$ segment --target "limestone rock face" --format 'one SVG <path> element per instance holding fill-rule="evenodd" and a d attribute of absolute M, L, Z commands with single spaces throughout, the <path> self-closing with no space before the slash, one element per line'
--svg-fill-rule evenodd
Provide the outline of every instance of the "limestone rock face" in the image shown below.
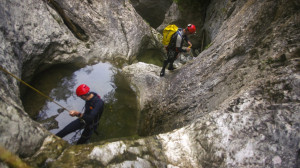
<path fill-rule="evenodd" d="M 125 74 L 132 84 L 134 89 L 136 92 L 138 96 L 139 104 L 140 109 L 144 109 L 144 103 L 151 101 L 151 95 L 153 91 L 153 89 L 157 89 L 156 88 L 161 81 L 161 79 L 159 75 L 161 68 L 154 65 L 150 65 L 145 63 L 140 62 L 129 66 L 127 66 L 122 69 L 123 73 Z"/>
<path fill-rule="evenodd" d="M 174 23 L 176 23 L 182 16 L 181 12 L 179 10 L 178 6 L 174 1 L 168 10 L 165 15 L 165 18 L 162 23 L 158 28 L 157 26 L 157 30 L 160 32 L 163 32 L 163 29 L 168 25 Z"/>
<path fill-rule="evenodd" d="M 188 146 L 193 146 L 189 156 L 189 164 L 196 163 L 192 160 L 196 159 L 199 167 L 267 167 L 274 165 L 278 167 L 292 167 L 299 166 L 299 144 L 300 136 L 299 132 L 300 106 L 299 101 L 300 97 L 299 58 L 300 53 L 299 32 L 299 1 L 284 2 L 272 1 L 233 1 L 221 2 L 213 1 L 208 8 L 206 21 L 212 41 L 208 48 L 195 59 L 179 69 L 166 75 L 158 80 L 148 76 L 153 76 L 153 72 L 131 73 L 126 69 L 143 67 L 139 65 L 132 65 L 124 70 L 139 93 L 142 106 L 141 121 L 141 135 L 153 135 L 181 128 L 187 136 L 177 139 L 169 133 L 163 134 L 161 136 L 170 138 L 169 144 L 179 142 L 183 139 L 188 139 L 190 142 Z M 176 162 L 177 166 L 186 161 L 184 157 L 178 155 Z M 151 89 L 151 96 L 144 93 Z M 176 153 L 175 147 L 171 153 Z M 186 151 L 177 146 L 181 151 Z M 222 11 L 225 15 L 219 15 Z M 145 74 L 143 78 L 140 74 Z"/>
<path fill-rule="evenodd" d="M 168 25 L 170 24 L 174 24 L 181 28 L 185 28 L 189 24 L 194 24 L 196 27 L 196 33 L 190 36 L 189 37 L 189 41 L 191 41 L 193 45 L 192 50 L 194 51 L 198 50 L 202 51 L 204 47 L 208 44 L 210 44 L 206 42 L 210 39 L 206 34 L 206 30 L 207 31 L 204 26 L 205 21 L 206 23 L 206 19 L 208 4 L 211 2 L 207 0 L 187 0 L 183 1 L 173 1 L 172 5 L 170 7 L 166 12 L 164 18 L 164 19 L 160 26 L 156 28 L 156 30 L 162 33 L 164 28 Z M 221 4 L 224 2 L 221 2 L 217 4 Z"/>
<path fill-rule="evenodd" d="M 164 1 L 158 0 L 133 0 L 129 1 L 131 2 L 133 6 L 140 15 L 154 28 L 156 28 L 163 22 L 166 11 L 167 11 L 172 3 L 172 0 L 162 0 Z"/>
<path fill-rule="evenodd" d="M 160 45 L 157 38 L 160 35 L 146 23 L 135 11 L 131 4 L 127 1 L 112 0 L 100 1 L 79 1 L 30 0 L 26 1 L 8 0 L 0 2 L 0 59 L 1 67 L 27 82 L 37 73 L 55 64 L 72 63 L 82 66 L 88 63 L 101 60 L 111 60 L 118 59 L 129 60 L 134 59 L 139 51 L 144 48 L 156 48 Z M 0 117 L 1 122 L 0 127 L 1 132 L 0 144 L 11 151 L 24 157 L 32 155 L 40 146 L 45 138 L 51 134 L 29 118 L 22 106 L 20 99 L 20 88 L 24 86 L 18 81 L 6 73 L 1 70 L 0 75 L 1 80 L 0 97 L 1 105 L 0 110 L 1 114 Z"/>

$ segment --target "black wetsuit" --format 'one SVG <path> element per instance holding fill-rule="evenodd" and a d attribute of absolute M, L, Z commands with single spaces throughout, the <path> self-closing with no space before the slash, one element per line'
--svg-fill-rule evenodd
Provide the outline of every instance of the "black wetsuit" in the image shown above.
<path fill-rule="evenodd" d="M 91 137 L 93 133 L 97 128 L 99 124 L 99 121 L 103 112 L 104 108 L 104 103 L 100 96 L 93 92 L 91 92 L 94 96 L 90 100 L 86 101 L 85 107 L 85 111 L 82 117 L 75 120 L 70 123 L 64 128 L 56 134 L 58 136 L 62 138 L 63 137 L 72 132 L 76 131 L 76 130 L 84 128 L 84 130 L 80 138 L 77 142 L 77 144 L 83 144 L 87 142 Z"/>

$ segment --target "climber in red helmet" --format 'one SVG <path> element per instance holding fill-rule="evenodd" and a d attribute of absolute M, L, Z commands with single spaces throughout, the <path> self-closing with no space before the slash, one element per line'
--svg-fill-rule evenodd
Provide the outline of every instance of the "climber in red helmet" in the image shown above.
<path fill-rule="evenodd" d="M 84 130 L 80 138 L 77 142 L 77 144 L 83 144 L 87 142 L 91 137 L 91 136 L 95 130 L 96 132 L 97 126 L 98 128 L 99 121 L 103 112 L 104 107 L 104 103 L 100 96 L 94 92 L 90 92 L 90 88 L 86 85 L 82 84 L 77 87 L 76 91 L 76 95 L 87 102 L 85 104 L 85 109 L 84 113 L 81 113 L 75 110 L 73 110 L 69 111 L 69 115 L 73 117 L 77 117 L 79 118 L 75 120 L 70 123 L 64 128 L 56 134 L 58 136 L 62 138 L 63 137 L 70 133 L 80 129 L 84 128 Z"/>
<path fill-rule="evenodd" d="M 165 69 L 169 63 L 168 71 L 169 70 L 174 70 L 173 63 L 177 58 L 180 52 L 189 52 L 192 46 L 192 44 L 189 40 L 187 35 L 193 34 L 196 32 L 196 28 L 195 25 L 191 24 L 188 24 L 188 25 L 185 29 L 179 28 L 177 32 L 172 35 L 169 45 L 166 47 L 167 53 L 167 60 L 164 61 L 162 71 L 161 69 L 160 76 L 164 76 L 165 72 Z M 185 49 L 182 49 L 184 40 L 185 41 L 189 44 L 189 47 Z"/>

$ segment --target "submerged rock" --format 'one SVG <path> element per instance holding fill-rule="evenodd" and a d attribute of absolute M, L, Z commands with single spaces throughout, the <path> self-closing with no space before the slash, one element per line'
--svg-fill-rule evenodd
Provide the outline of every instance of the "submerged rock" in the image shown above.
<path fill-rule="evenodd" d="M 38 120 L 38 122 L 42 124 L 44 128 L 46 128 L 48 130 L 57 129 L 59 128 L 58 123 L 58 122 L 55 118 L 59 115 L 55 115 L 53 116 L 52 116 L 44 120 Z"/>

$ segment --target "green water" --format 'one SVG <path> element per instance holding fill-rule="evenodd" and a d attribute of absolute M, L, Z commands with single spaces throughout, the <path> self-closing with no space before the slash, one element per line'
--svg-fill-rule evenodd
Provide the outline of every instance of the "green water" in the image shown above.
<path fill-rule="evenodd" d="M 147 50 L 145 50 L 138 55 L 137 60 L 140 62 L 144 62 L 150 64 L 152 64 L 162 67 L 164 58 L 163 57 L 163 53 L 160 53 L 162 52 L 156 49 L 149 50 L 151 49 Z"/>
<path fill-rule="evenodd" d="M 99 94 L 105 103 L 105 107 L 98 129 L 99 135 L 94 134 L 91 139 L 91 142 L 114 138 L 130 136 L 135 136 L 137 132 L 138 115 L 136 95 L 119 71 L 119 70 L 109 63 L 100 63 L 84 67 L 80 69 L 71 65 L 59 65 L 45 71 L 35 77 L 31 84 L 36 88 L 55 100 L 55 101 L 70 110 L 82 111 L 85 102 L 76 96 L 75 91 L 77 86 L 83 83 L 88 85 L 91 89 L 93 91 Z M 25 110 L 32 118 L 40 122 L 47 120 L 48 129 L 55 134 L 65 126 L 76 118 L 69 116 L 68 112 L 59 112 L 60 107 L 54 103 L 48 100 L 29 89 L 28 88 L 22 99 Z M 63 138 L 70 142 L 75 133 L 73 133 Z"/>

